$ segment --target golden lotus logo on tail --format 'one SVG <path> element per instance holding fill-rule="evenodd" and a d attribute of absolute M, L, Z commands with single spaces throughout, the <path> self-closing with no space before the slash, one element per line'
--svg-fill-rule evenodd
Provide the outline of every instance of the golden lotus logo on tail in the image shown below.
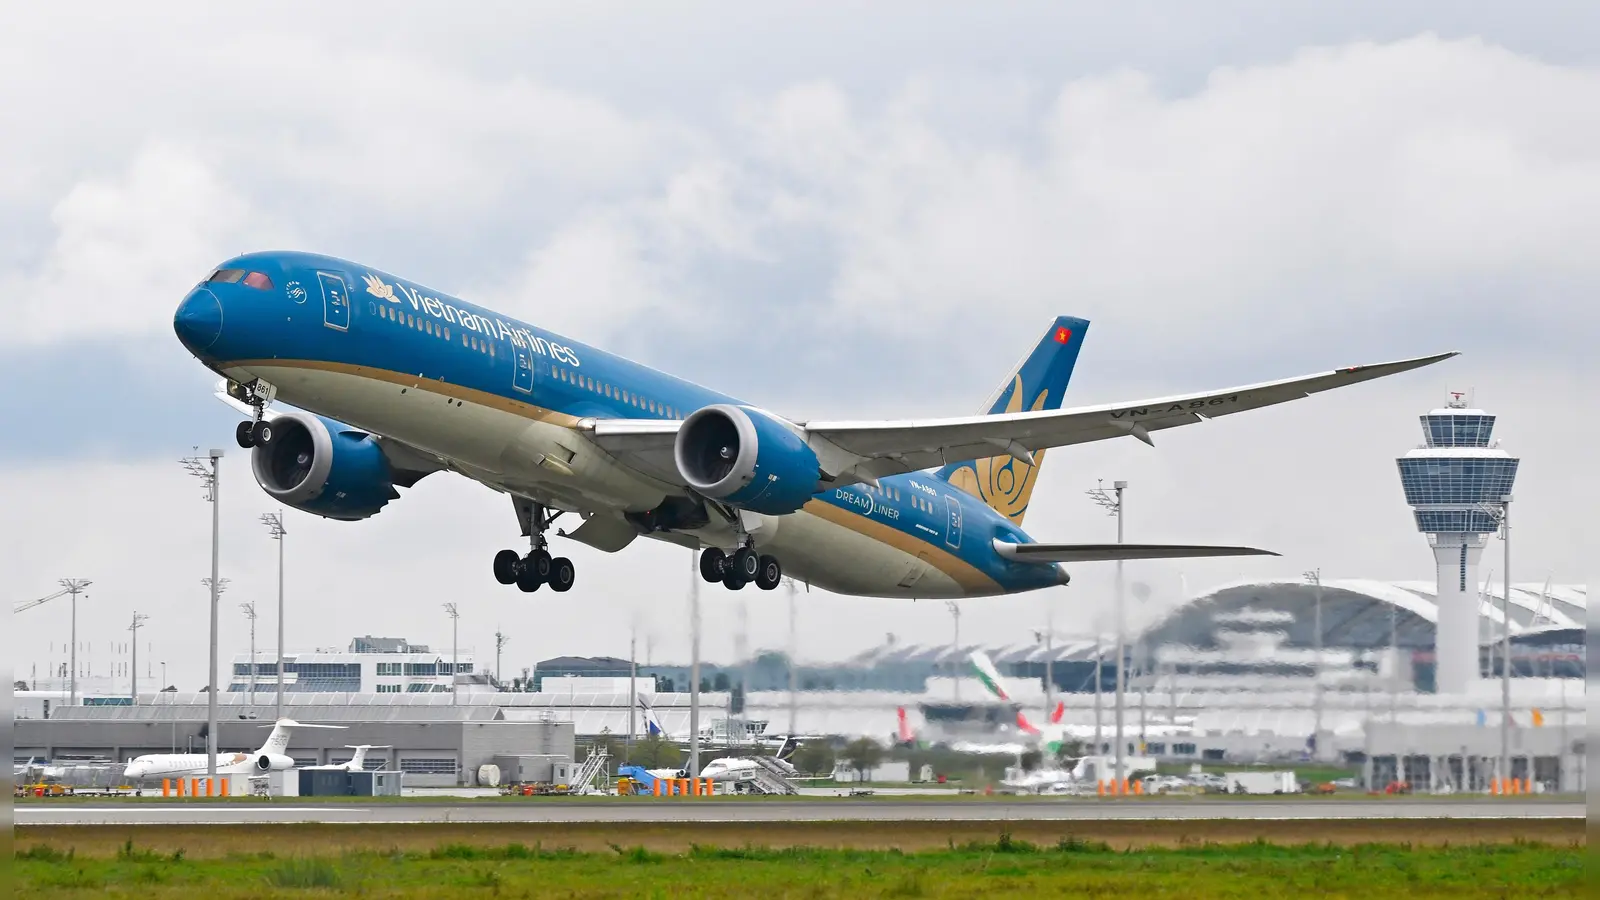
<path fill-rule="evenodd" d="M 1010 456 L 999 456 L 975 460 L 956 470 L 949 479 L 952 484 L 979 498 L 1015 524 L 1020 525 L 1026 512 L 1038 469 L 1044 455 L 1043 450 L 1034 452 L 1035 465 L 1030 465 Z M 1023 384 L 1020 373 L 1015 375 L 1005 413 L 1016 413 L 1022 411 Z M 1042 391 L 1030 408 L 1031 412 L 1043 409 L 1049 391 Z"/>

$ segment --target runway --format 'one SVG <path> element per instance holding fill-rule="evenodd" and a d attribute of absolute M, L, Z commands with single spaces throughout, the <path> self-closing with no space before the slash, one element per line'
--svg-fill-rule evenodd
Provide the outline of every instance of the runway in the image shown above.
<path fill-rule="evenodd" d="M 85 825 L 189 825 L 327 823 L 370 824 L 611 823 L 818 822 L 835 821 L 894 822 L 1245 820 L 1480 819 L 1582 819 L 1586 814 L 1584 803 L 1575 801 L 1411 800 L 1236 800 L 1185 802 L 1157 801 L 862 800 L 678 801 L 553 801 L 458 803 L 318 803 L 308 800 L 279 803 L 200 804 L 188 805 L 167 803 L 31 804 L 15 807 L 16 826 Z"/>

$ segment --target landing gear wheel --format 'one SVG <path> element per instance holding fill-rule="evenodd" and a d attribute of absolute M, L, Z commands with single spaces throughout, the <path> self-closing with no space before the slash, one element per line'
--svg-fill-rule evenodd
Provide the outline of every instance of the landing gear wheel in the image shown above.
<path fill-rule="evenodd" d="M 575 568 L 571 561 L 564 557 L 559 557 L 550 561 L 548 580 L 550 587 L 557 592 L 565 592 L 571 588 L 575 579 Z"/>
<path fill-rule="evenodd" d="M 515 582 L 519 590 L 526 593 L 531 593 L 537 591 L 544 581 L 531 566 L 527 565 L 525 561 L 521 561 L 522 563 L 516 575 Z"/>
<path fill-rule="evenodd" d="M 736 551 L 729 559 L 729 564 L 724 569 L 736 573 L 742 581 L 748 581 L 755 580 L 760 570 L 760 561 L 754 550 L 746 546 Z"/>
<path fill-rule="evenodd" d="M 264 421 L 257 421 L 252 428 L 252 439 L 256 446 L 268 446 L 275 440 L 275 430 L 270 422 Z"/>
<path fill-rule="evenodd" d="M 721 580 L 724 585 L 727 589 L 736 591 L 741 589 L 746 585 L 746 580 L 730 567 L 726 568 Z"/>
<path fill-rule="evenodd" d="M 699 561 L 700 573 L 705 582 L 714 583 L 721 581 L 727 556 L 723 550 L 713 547 L 705 550 L 702 554 Z"/>
<path fill-rule="evenodd" d="M 758 588 L 769 591 L 775 589 L 782 580 L 782 570 L 781 565 L 777 559 L 770 555 L 761 555 L 758 559 L 758 571 L 754 580 Z"/>
<path fill-rule="evenodd" d="M 542 548 L 530 553 L 525 562 L 525 566 L 535 572 L 541 581 L 549 581 L 552 569 L 552 559 L 549 552 Z"/>
<path fill-rule="evenodd" d="M 494 558 L 493 569 L 495 579 L 501 584 L 506 585 L 514 584 L 517 580 L 518 569 L 521 563 L 521 559 L 516 551 L 507 549 L 498 552 Z"/>
<path fill-rule="evenodd" d="M 248 449 L 254 446 L 254 442 L 252 434 L 253 427 L 253 423 L 248 421 L 241 421 L 236 427 L 236 441 L 241 448 Z"/>

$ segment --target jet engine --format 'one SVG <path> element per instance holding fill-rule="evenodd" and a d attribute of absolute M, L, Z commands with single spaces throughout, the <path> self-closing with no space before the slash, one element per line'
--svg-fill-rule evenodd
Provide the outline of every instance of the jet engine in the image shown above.
<path fill-rule="evenodd" d="M 253 768 L 260 772 L 289 770 L 294 767 L 294 760 L 289 756 L 278 754 L 261 754 L 253 761 Z"/>
<path fill-rule="evenodd" d="M 370 434 L 322 417 L 299 411 L 286 411 L 270 421 L 271 438 L 252 450 L 252 469 L 259 484 L 272 497 L 299 510 L 338 520 L 360 520 L 374 515 L 399 495 L 395 488 L 391 468 L 380 446 Z"/>
<path fill-rule="evenodd" d="M 691 414 L 679 428 L 674 447 L 675 464 L 685 483 L 704 495 L 753 512 L 781 515 L 798 511 L 818 488 L 820 470 L 817 456 L 791 425 L 763 411 L 748 407 L 720 404 L 705 407 Z"/>

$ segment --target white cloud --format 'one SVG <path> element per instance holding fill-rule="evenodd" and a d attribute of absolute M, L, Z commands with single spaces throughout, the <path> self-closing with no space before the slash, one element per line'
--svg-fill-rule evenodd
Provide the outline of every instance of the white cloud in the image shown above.
<path fill-rule="evenodd" d="M 761 376 L 782 378 L 816 415 L 969 409 L 1052 314 L 1072 311 L 1097 320 L 1074 387 L 1075 400 L 1146 396 L 1468 343 L 1485 351 L 1420 374 L 1173 433 L 1152 450 L 1128 440 L 1051 453 L 1028 525 L 1043 539 L 1099 539 L 1109 532 L 1079 494 L 1098 474 L 1134 481 L 1129 534 L 1152 540 L 1240 540 L 1287 553 L 1248 572 L 1293 575 L 1311 564 L 1352 576 L 1427 577 L 1427 557 L 1400 503 L 1390 458 L 1414 443 L 1413 417 L 1453 387 L 1475 386 L 1526 463 L 1518 490 L 1529 579 L 1570 577 L 1592 541 L 1584 398 L 1596 391 L 1595 363 L 1575 343 L 1600 325 L 1591 300 L 1600 283 L 1600 125 L 1600 74 L 1472 40 L 1418 39 L 1266 54 L 1176 91 L 1163 72 L 1114 67 L 1060 78 L 900 66 L 884 96 L 856 89 L 832 61 L 733 84 L 694 109 L 639 100 L 664 94 L 576 89 L 496 34 L 481 52 L 456 20 L 435 54 L 395 16 L 349 42 L 217 14 L 207 41 L 179 28 L 129 36 L 86 27 L 73 54 L 39 40 L 0 54 L 0 73 L 31 72 L 54 85 L 0 102 L 0 233 L 19 239 L 0 253 L 6 343 L 72 347 L 88 336 L 176 356 L 169 316 L 183 290 L 219 259 L 239 250 L 286 244 L 357 256 L 595 343 L 686 334 L 655 362 L 706 369 L 734 393 Z M 438 644 L 447 631 L 438 603 L 462 602 L 464 640 L 486 651 L 495 624 L 505 625 L 521 664 L 554 652 L 618 652 L 619 621 L 649 615 L 659 656 L 682 656 L 680 551 L 645 544 L 612 557 L 577 549 L 581 586 L 570 596 L 523 595 L 489 584 L 486 560 L 515 533 L 501 497 L 440 475 L 370 522 L 352 526 L 297 517 L 291 537 L 295 646 L 386 630 Z M 0 536 L 15 553 L 6 580 L 18 597 L 45 592 L 62 575 L 93 577 L 110 612 L 87 623 L 114 638 L 134 605 L 159 614 L 148 635 L 194 661 L 202 642 L 206 511 L 168 462 L 0 468 L 0 493 L 19 514 L 0 519 Z M 948 623 L 941 606 L 809 596 L 801 610 L 804 653 L 835 658 L 893 631 L 905 639 L 944 640 Z M 266 501 L 230 455 L 225 569 L 237 586 L 227 602 L 270 598 L 270 546 L 253 520 Z M 977 601 L 963 636 L 1006 642 L 1040 619 L 1038 596 Z M 752 645 L 780 644 L 782 622 L 753 595 L 705 595 L 725 624 L 738 601 L 752 605 Z M 1060 597 L 1075 614 L 1103 609 L 1108 575 L 1088 569 Z M 1188 567 L 1190 588 L 1238 574 L 1231 562 Z M 1175 594 L 1175 567 L 1149 568 L 1160 597 Z M 117 79 L 75 60 L 118 58 Z M 224 631 L 229 651 L 244 640 L 236 615 Z M 893 377 L 910 398 L 873 387 Z"/>
<path fill-rule="evenodd" d="M 56 204 L 50 217 L 55 236 L 45 255 L 30 272 L 0 272 L 0 296 L 7 297 L 8 327 L 0 331 L 0 343 L 45 344 L 78 340 L 87 335 L 118 338 L 145 335 L 171 324 L 171 315 L 186 289 L 204 276 L 207 267 L 234 251 L 245 234 L 262 230 L 247 199 L 220 178 L 192 148 L 154 142 L 143 148 L 118 177 L 85 177 Z"/>

